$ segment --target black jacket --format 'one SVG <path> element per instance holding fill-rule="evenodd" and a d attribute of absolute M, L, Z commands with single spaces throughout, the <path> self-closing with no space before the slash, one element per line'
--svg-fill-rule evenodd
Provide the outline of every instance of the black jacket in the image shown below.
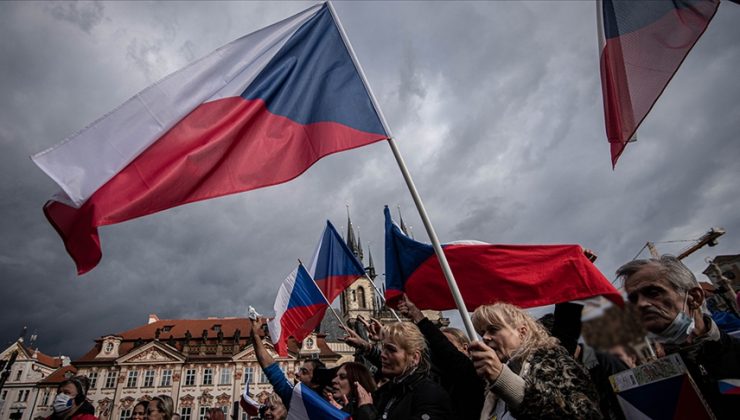
<path fill-rule="evenodd" d="M 417 324 L 427 341 L 430 349 L 431 361 L 436 368 L 440 384 L 449 394 L 456 417 L 454 418 L 478 420 L 480 416 L 484 401 L 485 383 L 477 374 L 474 365 L 468 356 L 460 352 L 437 327 L 429 319 L 425 318 Z"/>
<path fill-rule="evenodd" d="M 698 348 L 689 346 L 680 350 L 679 352 L 691 375 L 705 399 L 718 419 L 737 419 L 740 412 L 740 395 L 725 395 L 720 392 L 718 381 L 724 379 L 740 379 L 740 339 L 734 338 L 721 331 L 719 341 L 705 341 L 699 344 Z"/>
<path fill-rule="evenodd" d="M 444 420 L 456 418 L 452 411 L 449 396 L 442 387 L 423 374 L 415 373 L 398 383 L 388 382 L 373 393 L 373 403 L 360 406 L 355 412 L 352 419 L 359 420 L 374 420 L 378 419 L 391 420 L 433 420 L 437 419 Z"/>

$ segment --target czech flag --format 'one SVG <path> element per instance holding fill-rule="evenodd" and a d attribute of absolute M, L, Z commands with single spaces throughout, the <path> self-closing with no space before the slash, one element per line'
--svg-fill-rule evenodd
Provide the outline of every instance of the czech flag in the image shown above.
<path fill-rule="evenodd" d="M 318 287 L 304 267 L 300 264 L 284 281 L 279 290 L 274 304 L 275 316 L 268 324 L 270 335 L 276 350 L 281 356 L 287 356 L 287 339 L 292 336 L 298 341 L 302 340 L 318 326 L 328 306 Z"/>
<path fill-rule="evenodd" d="M 240 399 L 240 405 L 244 411 L 246 413 L 250 416 L 259 416 L 259 411 L 262 405 L 251 397 L 249 394 L 249 383 L 247 380 L 245 387 L 245 389 Z"/>
<path fill-rule="evenodd" d="M 294 387 L 287 419 L 290 420 L 346 420 L 351 419 L 351 415 L 335 407 L 325 400 L 315 392 L 299 383 Z"/>
<path fill-rule="evenodd" d="M 620 306 L 624 303 L 620 294 L 595 266 L 585 256 L 583 248 L 577 245 L 493 245 L 481 242 L 467 241 L 449 243 L 442 246 L 467 308 L 472 311 L 479 306 L 499 302 L 505 302 L 526 308 L 588 298 L 602 295 Z M 405 293 L 421 309 L 448 310 L 457 308 L 432 246 L 411 239 L 392 221 L 389 209 L 385 207 L 385 220 L 386 300 L 392 304 Z"/>
<path fill-rule="evenodd" d="M 60 235 L 80 274 L 95 268 L 102 256 L 97 227 L 121 222 L 184 204 L 282 183 L 295 178 L 324 156 L 386 139 L 387 132 L 329 6 L 318 4 L 289 18 L 241 38 L 155 83 L 86 128 L 48 150 L 36 154 L 31 159 L 63 189 L 44 206 L 44 213 Z"/>
<path fill-rule="evenodd" d="M 330 303 L 344 290 L 358 278 L 365 275 L 365 270 L 360 262 L 342 239 L 332 224 L 328 221 L 313 258 L 310 271 L 316 283 Z"/>
<path fill-rule="evenodd" d="M 607 137 L 611 147 L 611 158 L 613 167 L 629 142 L 635 135 L 637 129 L 657 100 L 689 52 L 708 26 L 718 7 L 720 0 L 637 1 L 631 0 L 601 0 L 599 4 L 598 24 L 599 30 L 601 79 Z"/>

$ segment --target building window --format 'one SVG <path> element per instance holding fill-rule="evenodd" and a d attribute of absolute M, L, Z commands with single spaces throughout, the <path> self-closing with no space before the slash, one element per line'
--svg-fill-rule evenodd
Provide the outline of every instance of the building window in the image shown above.
<path fill-rule="evenodd" d="M 170 332 L 172 330 L 173 326 L 171 325 L 167 325 L 162 327 L 162 332 Z"/>
<path fill-rule="evenodd" d="M 357 298 L 359 302 L 359 308 L 364 309 L 366 308 L 366 304 L 365 291 L 363 287 L 358 287 L 357 292 Z"/>
<path fill-rule="evenodd" d="M 122 409 L 121 412 L 120 416 L 120 420 L 129 420 L 131 417 L 132 413 L 132 409 L 130 408 L 128 409 Z"/>
<path fill-rule="evenodd" d="M 105 384 L 105 388 L 113 388 L 117 385 L 116 384 L 118 373 L 117 371 L 108 371 Z"/>
<path fill-rule="evenodd" d="M 202 384 L 205 385 L 212 385 L 213 383 L 213 369 L 211 368 L 205 368 L 203 372 L 203 380 Z"/>
<path fill-rule="evenodd" d="M 194 369 L 188 369 L 186 372 L 185 381 L 185 385 L 187 386 L 191 386 L 195 385 L 195 376 L 196 374 Z"/>
<path fill-rule="evenodd" d="M 205 420 L 207 416 L 209 407 L 204 407 L 202 406 L 200 407 L 199 420 Z"/>
<path fill-rule="evenodd" d="M 217 325 L 213 325 L 212 330 L 216 332 L 220 332 L 222 329 L 221 330 L 221 325 L 219 324 L 215 324 Z"/>
<path fill-rule="evenodd" d="M 172 370 L 168 369 L 166 369 L 162 371 L 162 376 L 160 386 L 166 387 L 171 385 L 172 374 Z"/>
<path fill-rule="evenodd" d="M 143 387 L 153 387 L 154 385 L 154 381 L 155 371 L 153 370 L 146 370 L 144 376 L 144 380 Z"/>
<path fill-rule="evenodd" d="M 96 388 L 97 380 L 98 376 L 98 372 L 96 371 L 94 372 L 89 372 L 88 377 L 90 385 L 89 384 L 89 389 L 91 389 L 91 390 Z"/>
<path fill-rule="evenodd" d="M 44 395 L 42 401 L 41 406 L 47 406 L 49 402 L 49 398 L 51 393 L 50 390 L 46 390 L 44 393 Z"/>
<path fill-rule="evenodd" d="M 7 396 L 8 392 L 9 391 L 6 390 L 2 391 L 2 397 L 0 399 L 3 399 L 1 400 L 5 401 Z"/>
<path fill-rule="evenodd" d="M 133 370 L 128 372 L 128 375 L 126 387 L 130 388 L 134 388 L 137 386 L 138 372 L 138 371 Z"/>
<path fill-rule="evenodd" d="M 17 372 L 16 376 L 15 381 L 20 381 L 23 373 L 22 369 L 19 369 Z"/>
<path fill-rule="evenodd" d="M 222 385 L 227 385 L 231 383 L 232 382 L 231 377 L 231 368 L 225 367 L 221 369 L 220 376 L 220 382 L 218 382 Z"/>
<path fill-rule="evenodd" d="M 253 383 L 253 368 L 251 367 L 246 367 L 244 370 L 245 383 Z"/>
<path fill-rule="evenodd" d="M 268 383 L 268 380 L 264 372 L 264 370 L 260 370 L 260 376 L 259 383 Z"/>
<path fill-rule="evenodd" d="M 191 407 L 182 407 L 180 412 L 181 420 L 190 420 L 191 414 Z"/>
<path fill-rule="evenodd" d="M 21 390 L 18 395 L 18 397 L 17 401 L 20 402 L 26 402 L 29 394 L 31 392 L 28 390 Z"/>

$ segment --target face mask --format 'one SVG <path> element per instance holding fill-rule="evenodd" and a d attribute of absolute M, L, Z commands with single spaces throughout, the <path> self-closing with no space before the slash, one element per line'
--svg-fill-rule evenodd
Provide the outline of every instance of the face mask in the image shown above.
<path fill-rule="evenodd" d="M 56 397 L 53 403 L 53 410 L 57 413 L 61 413 L 68 410 L 72 407 L 74 398 L 66 394 L 60 393 Z"/>
<path fill-rule="evenodd" d="M 657 334 L 650 333 L 651 338 L 659 342 L 667 344 L 681 344 L 685 343 L 695 327 L 695 323 L 694 318 L 685 313 L 684 310 L 686 307 L 688 296 L 687 292 L 682 310 L 679 312 L 669 326 L 661 332 Z"/>

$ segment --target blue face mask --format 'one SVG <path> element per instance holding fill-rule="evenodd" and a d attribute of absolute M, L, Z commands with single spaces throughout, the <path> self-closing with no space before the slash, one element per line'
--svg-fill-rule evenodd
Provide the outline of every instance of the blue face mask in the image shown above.
<path fill-rule="evenodd" d="M 677 345 L 684 344 L 695 328 L 695 320 L 684 311 L 686 307 L 688 298 L 688 293 L 687 291 L 683 307 L 676 316 L 669 326 L 659 334 L 649 333 L 649 336 L 656 341 L 666 344 L 673 344 Z"/>

